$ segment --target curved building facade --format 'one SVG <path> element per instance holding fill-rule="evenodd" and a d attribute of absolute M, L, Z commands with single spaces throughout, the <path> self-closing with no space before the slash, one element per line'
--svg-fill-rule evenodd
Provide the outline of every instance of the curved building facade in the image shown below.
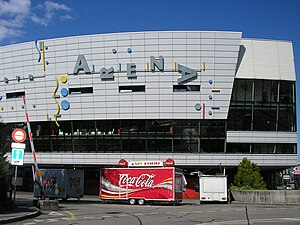
<path fill-rule="evenodd" d="M 26 128 L 25 113 L 22 96 L 26 96 L 28 113 L 31 124 L 33 139 L 40 167 L 80 167 L 90 171 L 86 176 L 96 177 L 100 167 L 116 165 L 121 157 L 129 161 L 148 160 L 163 160 L 170 157 L 174 159 L 177 165 L 187 171 L 204 171 L 225 168 L 230 177 L 242 158 L 246 157 L 259 165 L 270 185 L 275 170 L 297 165 L 297 148 L 295 81 L 296 81 L 292 44 L 286 41 L 247 39 L 242 39 L 242 32 L 166 31 L 164 32 L 140 32 L 91 35 L 43 40 L 0 47 L 0 114 L 3 127 L 1 136 L 2 142 L 11 142 L 11 131 L 16 127 Z M 29 143 L 25 151 L 25 168 L 30 170 L 33 160 Z M 10 158 L 10 145 L 5 150 Z"/>

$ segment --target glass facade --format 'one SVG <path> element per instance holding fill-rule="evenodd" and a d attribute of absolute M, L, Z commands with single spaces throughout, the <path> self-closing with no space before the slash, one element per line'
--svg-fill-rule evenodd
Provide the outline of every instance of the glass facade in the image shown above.
<path fill-rule="evenodd" d="M 295 82 L 293 81 L 256 80 L 244 79 L 235 79 L 229 112 L 228 117 L 228 130 L 245 131 L 282 131 L 295 132 L 296 130 Z"/>
<path fill-rule="evenodd" d="M 251 154 L 296 154 L 296 144 L 254 143 L 226 143 L 226 131 L 277 131 L 296 132 L 295 97 L 295 82 L 285 81 L 261 80 L 236 79 L 234 84 L 231 102 L 228 115 L 228 120 L 156 120 L 152 119 L 146 120 L 93 120 L 59 121 L 60 127 L 57 127 L 54 121 L 42 122 L 31 122 L 31 127 L 37 152 L 89 152 L 112 153 L 224 153 Z M 24 123 L 8 124 L 2 124 L 1 135 L 1 143 L 11 139 L 11 133 L 14 128 L 26 128 Z M 27 151 L 29 151 L 29 143 L 27 139 Z"/>

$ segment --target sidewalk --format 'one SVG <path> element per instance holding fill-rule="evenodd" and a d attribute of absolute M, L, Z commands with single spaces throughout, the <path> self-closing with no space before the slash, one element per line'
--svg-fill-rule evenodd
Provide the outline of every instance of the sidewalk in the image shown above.
<path fill-rule="evenodd" d="M 3 224 L 15 222 L 30 218 L 36 217 L 40 215 L 41 213 L 39 209 L 35 207 L 33 207 L 33 200 L 32 193 L 24 192 L 17 193 L 16 198 L 16 208 L 11 210 L 5 211 L 0 213 L 0 224 Z"/>

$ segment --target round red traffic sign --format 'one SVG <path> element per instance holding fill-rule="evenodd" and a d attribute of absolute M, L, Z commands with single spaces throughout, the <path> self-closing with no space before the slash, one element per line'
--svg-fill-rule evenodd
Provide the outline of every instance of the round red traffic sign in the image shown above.
<path fill-rule="evenodd" d="M 24 130 L 20 129 L 15 129 L 12 133 L 12 139 L 16 142 L 24 142 L 26 138 L 26 132 Z"/>

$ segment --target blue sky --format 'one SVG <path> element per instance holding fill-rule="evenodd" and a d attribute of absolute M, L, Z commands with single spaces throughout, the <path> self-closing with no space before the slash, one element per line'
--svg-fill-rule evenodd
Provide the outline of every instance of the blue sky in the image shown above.
<path fill-rule="evenodd" d="M 107 1 L 97 0 L 5 0 L 0 0 L 0 46 L 10 44 L 34 40 L 37 36 L 41 39 L 87 34 L 132 31 L 161 30 L 210 30 L 233 31 L 242 31 L 245 38 L 255 38 L 289 40 L 293 42 L 296 71 L 298 80 L 300 67 L 300 31 L 299 27 L 300 15 L 300 0 L 294 0 L 181 0 L 113 0 Z M 300 85 L 297 81 L 297 99 L 300 100 Z M 296 112 L 300 112 L 300 104 L 298 104 Z M 299 118 L 298 119 L 298 128 L 300 127 Z"/>

